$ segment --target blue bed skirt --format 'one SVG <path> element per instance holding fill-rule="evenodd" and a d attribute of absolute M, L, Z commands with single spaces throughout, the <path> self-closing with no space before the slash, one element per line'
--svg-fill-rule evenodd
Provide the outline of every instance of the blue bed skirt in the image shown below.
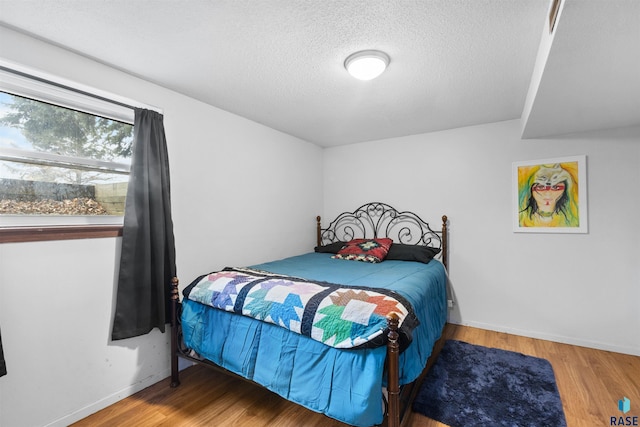
<path fill-rule="evenodd" d="M 203 357 L 231 371 L 255 382 L 291 401 L 351 425 L 364 427 L 379 424 L 383 421 L 382 388 L 385 384 L 383 375 L 386 347 L 353 350 L 335 349 L 305 336 L 299 335 L 273 324 L 262 322 L 236 314 L 216 309 L 185 299 L 182 304 L 182 325 L 185 344 Z M 310 253 L 251 267 L 276 273 L 339 284 L 386 288 L 398 292 L 411 303 L 420 321 L 418 328 L 414 331 L 413 342 L 400 356 L 400 384 L 407 384 L 416 379 L 422 371 L 435 343 L 440 336 L 446 320 L 446 273 L 441 263 L 435 260 L 427 264 L 403 261 L 385 261 L 377 264 L 332 259 L 330 254 Z"/>

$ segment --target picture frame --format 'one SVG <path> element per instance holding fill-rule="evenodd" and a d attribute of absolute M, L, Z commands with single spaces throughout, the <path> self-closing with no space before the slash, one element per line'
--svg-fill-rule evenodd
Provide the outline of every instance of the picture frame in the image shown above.
<path fill-rule="evenodd" d="M 528 233 L 588 233 L 586 155 L 572 156 L 513 162 L 512 168 L 513 180 L 513 231 Z"/>

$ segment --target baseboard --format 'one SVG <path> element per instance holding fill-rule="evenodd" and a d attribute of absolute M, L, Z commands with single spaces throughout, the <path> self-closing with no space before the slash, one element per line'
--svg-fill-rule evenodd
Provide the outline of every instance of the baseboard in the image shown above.
<path fill-rule="evenodd" d="M 593 341 L 557 335 L 506 327 L 479 322 L 453 322 L 449 319 L 449 323 L 472 327 L 499 332 L 539 339 L 572 345 L 625 354 L 640 356 L 640 349 L 636 348 L 615 345 Z"/>
<path fill-rule="evenodd" d="M 105 408 L 148 387 L 170 376 L 170 371 L 167 370 L 157 375 L 152 375 L 132 385 L 110 395 L 102 399 L 79 410 L 65 416 L 53 422 L 45 425 L 48 427 L 65 427 Z"/>

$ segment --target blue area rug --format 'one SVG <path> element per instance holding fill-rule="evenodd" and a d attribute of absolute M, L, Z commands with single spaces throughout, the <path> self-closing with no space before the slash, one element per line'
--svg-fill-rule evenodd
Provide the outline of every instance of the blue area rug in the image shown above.
<path fill-rule="evenodd" d="M 453 340 L 448 340 L 424 380 L 413 404 L 413 410 L 435 420 L 453 427 L 488 426 L 566 427 L 566 422 L 552 367 L 547 360 L 504 350 L 479 346 Z"/>

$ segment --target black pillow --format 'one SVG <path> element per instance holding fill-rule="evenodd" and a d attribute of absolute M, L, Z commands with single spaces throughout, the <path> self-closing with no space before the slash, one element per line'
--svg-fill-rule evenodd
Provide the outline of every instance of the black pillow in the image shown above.
<path fill-rule="evenodd" d="M 314 247 L 314 251 L 320 253 L 333 253 L 335 254 L 339 252 L 345 244 L 346 246 L 346 242 L 345 242 L 337 241 L 339 242 L 334 242 L 326 245 Z"/>
<path fill-rule="evenodd" d="M 431 259 L 440 252 L 439 248 L 417 245 L 399 244 L 393 243 L 385 259 L 386 260 L 392 260 L 415 261 L 425 263 L 429 263 Z"/>

